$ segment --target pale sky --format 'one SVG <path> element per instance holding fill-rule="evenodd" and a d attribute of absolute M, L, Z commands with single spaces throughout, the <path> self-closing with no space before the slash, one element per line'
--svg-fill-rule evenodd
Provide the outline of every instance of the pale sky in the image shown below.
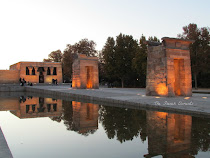
<path fill-rule="evenodd" d="M 196 23 L 200 27 L 205 27 L 210 26 L 210 0 L 126 0 L 0 0 L 0 51 L 1 55 L 0 62 L 0 69 L 9 69 L 9 66 L 20 61 L 41 61 L 45 58 L 47 58 L 49 53 L 59 49 L 62 51 L 65 49 L 67 44 L 73 44 L 84 38 L 95 41 L 97 45 L 95 49 L 101 50 L 109 36 L 115 37 L 121 33 L 131 35 L 138 40 L 143 33 L 147 37 L 156 35 L 159 39 L 166 36 L 169 37 L 177 37 L 177 34 L 182 33 L 182 27 L 187 25 L 190 23 Z"/>

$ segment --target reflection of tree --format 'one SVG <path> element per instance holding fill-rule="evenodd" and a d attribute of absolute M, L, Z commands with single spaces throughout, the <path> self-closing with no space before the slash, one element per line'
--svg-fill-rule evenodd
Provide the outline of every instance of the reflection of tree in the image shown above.
<path fill-rule="evenodd" d="M 63 111 L 62 118 L 61 118 L 64 122 L 65 126 L 66 124 L 67 130 L 72 130 L 73 122 L 73 113 L 72 102 L 70 101 L 64 101 L 63 99 Z"/>
<path fill-rule="evenodd" d="M 109 139 L 113 139 L 116 135 L 117 138 L 121 143 L 126 141 L 127 140 L 131 140 L 135 137 L 138 137 L 140 132 L 140 136 L 143 142 L 146 138 L 146 112 L 141 110 L 137 110 L 121 108 L 104 106 L 101 106 L 100 111 L 99 109 L 100 117 L 100 121 L 102 124 L 106 132 Z"/>
<path fill-rule="evenodd" d="M 93 129 L 91 130 L 87 130 L 81 133 L 81 132 L 78 131 L 76 132 L 84 136 L 88 136 L 90 134 L 94 134 L 97 130 L 98 129 Z"/>
<path fill-rule="evenodd" d="M 58 122 L 61 122 L 61 116 L 56 116 L 58 117 L 51 117 L 51 120 Z"/>
<path fill-rule="evenodd" d="M 198 151 L 200 150 L 205 152 L 206 151 L 210 151 L 210 119 L 208 119 L 197 117 L 193 117 L 192 122 L 192 140 L 191 138 L 192 145 L 191 150 L 192 155 L 197 155 Z"/>
<path fill-rule="evenodd" d="M 72 130 L 73 120 L 72 116 L 73 116 L 72 102 L 70 101 L 64 101 L 64 99 L 62 103 L 63 109 L 63 111 L 61 116 L 57 117 L 52 117 L 51 119 L 54 121 L 61 122 L 61 120 L 63 120 L 65 125 L 66 125 L 67 129 L 68 130 Z"/>

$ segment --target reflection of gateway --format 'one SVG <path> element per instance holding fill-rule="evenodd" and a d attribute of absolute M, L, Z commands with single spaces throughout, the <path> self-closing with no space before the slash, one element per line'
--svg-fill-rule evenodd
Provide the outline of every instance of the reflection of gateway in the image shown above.
<path fill-rule="evenodd" d="M 97 104 L 88 103 L 84 103 L 73 101 L 72 100 L 73 114 L 73 130 L 78 131 L 80 132 L 78 133 L 86 133 L 91 130 L 95 130 L 98 129 L 98 112 L 99 108 Z"/>
<path fill-rule="evenodd" d="M 48 117 L 61 116 L 62 110 L 62 100 L 58 100 L 50 98 L 36 97 L 23 97 L 23 96 L 19 98 L 21 99 L 16 98 L 12 98 L 2 99 L 0 101 L 1 108 L 0 109 L 2 111 L 6 111 L 8 110 L 15 115 L 20 118 L 29 118 L 44 117 Z"/>
<path fill-rule="evenodd" d="M 148 144 L 148 150 L 149 154 L 143 156 L 149 158 L 154 156 L 161 155 L 164 157 L 171 157 L 169 156 L 173 154 L 173 158 L 175 154 L 176 156 L 174 157 L 189 157 L 189 153 L 188 150 L 190 149 L 191 137 L 191 130 L 192 120 L 191 116 L 186 115 L 172 114 L 167 113 L 163 112 L 159 112 L 147 111 L 147 122 Z"/>

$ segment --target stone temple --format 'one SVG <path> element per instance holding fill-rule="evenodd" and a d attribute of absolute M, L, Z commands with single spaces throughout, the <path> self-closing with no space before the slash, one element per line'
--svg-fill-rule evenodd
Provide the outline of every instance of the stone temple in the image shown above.
<path fill-rule="evenodd" d="M 98 64 L 98 58 L 96 57 L 88 57 L 84 54 L 79 54 L 77 59 L 74 60 L 72 68 L 73 68 L 72 86 L 72 88 L 79 89 L 98 89 L 99 87 L 99 81 Z"/>
<path fill-rule="evenodd" d="M 189 46 L 193 41 L 189 40 L 185 40 L 173 38 L 163 37 L 162 39 L 162 43 L 154 42 L 147 42 L 148 46 L 148 52 L 147 50 L 148 55 L 147 60 L 147 69 L 146 90 L 146 95 L 151 96 L 192 96 L 192 85 L 191 70 L 191 66 Z"/>
<path fill-rule="evenodd" d="M 21 78 L 28 82 L 33 83 L 52 83 L 53 78 L 55 81 L 57 78 L 57 83 L 62 83 L 62 64 L 59 62 L 18 62 L 18 63 L 11 65 L 9 70 L 0 70 L 0 83 L 19 83 L 19 79 Z"/>

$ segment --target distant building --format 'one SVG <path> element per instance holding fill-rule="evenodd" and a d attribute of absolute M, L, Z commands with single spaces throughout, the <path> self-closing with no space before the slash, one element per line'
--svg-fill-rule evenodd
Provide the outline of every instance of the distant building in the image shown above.
<path fill-rule="evenodd" d="M 72 87 L 76 89 L 98 89 L 99 87 L 99 81 L 98 64 L 98 58 L 96 57 L 88 57 L 84 54 L 79 54 L 77 59 L 75 59 L 73 64 L 72 66 L 73 70 Z"/>
<path fill-rule="evenodd" d="M 62 66 L 60 62 L 19 62 L 10 66 L 10 70 L 0 70 L 0 83 L 19 83 L 19 78 L 23 79 L 23 77 L 26 82 L 37 83 L 52 83 L 52 79 L 57 80 L 57 83 L 62 83 Z"/>

